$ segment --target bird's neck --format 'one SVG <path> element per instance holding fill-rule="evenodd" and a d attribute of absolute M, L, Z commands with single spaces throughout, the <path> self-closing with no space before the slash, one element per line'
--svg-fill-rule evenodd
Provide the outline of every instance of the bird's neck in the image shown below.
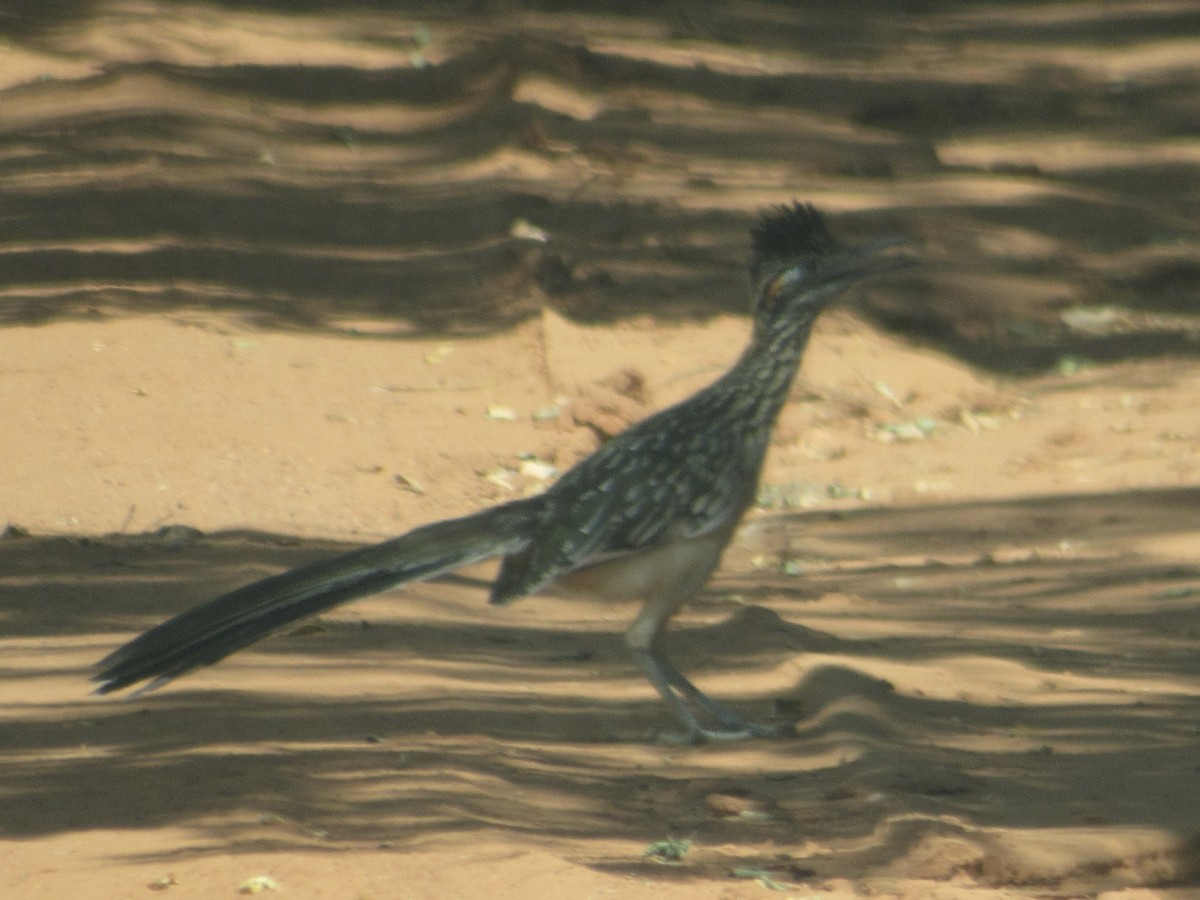
<path fill-rule="evenodd" d="M 787 398 L 790 386 L 798 370 L 815 316 L 805 316 L 801 318 L 775 323 L 767 327 L 756 327 L 750 343 L 739 359 L 726 374 L 725 379 L 738 383 L 742 389 L 732 393 L 749 406 L 744 412 L 761 421 L 773 422 Z"/>

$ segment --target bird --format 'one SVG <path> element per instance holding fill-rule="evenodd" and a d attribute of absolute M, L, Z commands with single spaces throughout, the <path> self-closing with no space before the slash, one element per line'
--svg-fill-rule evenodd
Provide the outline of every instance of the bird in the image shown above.
<path fill-rule="evenodd" d="M 751 230 L 749 273 L 753 301 L 752 334 L 741 355 L 724 374 L 689 397 L 634 424 L 579 461 L 541 494 L 510 501 L 467 515 L 420 526 L 396 538 L 300 566 L 234 590 L 173 617 L 133 639 L 97 663 L 92 677 L 102 695 L 144 682 L 138 693 L 152 690 L 192 670 L 216 662 L 297 621 L 361 597 L 432 578 L 489 558 L 501 558 L 488 602 L 500 606 L 537 593 L 637 601 L 642 605 L 623 636 L 630 655 L 684 729 L 670 739 L 691 743 L 793 734 L 792 723 L 751 723 L 695 686 L 665 654 L 661 641 L 670 618 L 708 582 L 744 513 L 754 502 L 773 427 L 789 393 L 815 321 L 828 305 L 858 279 L 912 263 L 911 257 L 886 252 L 909 241 L 895 236 L 852 247 L 833 237 L 824 215 L 810 204 L 794 201 L 762 210 Z"/>

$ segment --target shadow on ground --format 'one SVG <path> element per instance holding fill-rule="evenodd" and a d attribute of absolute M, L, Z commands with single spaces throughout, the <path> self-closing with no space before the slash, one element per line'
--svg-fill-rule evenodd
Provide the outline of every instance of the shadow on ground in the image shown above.
<path fill-rule="evenodd" d="M 583 27 L 566 6 L 449 17 L 424 4 L 378 6 L 221 4 L 155 11 L 152 23 L 102 4 L 54 4 L 9 22 L 26 50 L 47 55 L 43 77 L 7 86 L 0 141 L 3 175 L 0 323 L 29 324 L 67 317 L 206 309 L 241 315 L 267 328 L 342 330 L 367 317 L 432 332 L 502 329 L 549 305 L 578 320 L 691 317 L 744 309 L 745 232 L 755 207 L 800 196 L 848 210 L 839 224 L 853 236 L 900 232 L 923 242 L 926 265 L 862 307 L 875 321 L 1002 372 L 1040 371 L 1071 355 L 1103 360 L 1196 353 L 1197 186 L 1194 138 L 1200 74 L 1194 65 L 1172 64 L 1195 30 L 1196 13 L 1185 5 L 1055 13 L 1028 1 L 964 13 L 958 4 L 925 4 L 918 13 L 880 2 L 863 6 L 771 4 L 660 10 L 610 3 Z M 245 9 L 271 13 L 270 38 L 304 56 L 306 27 L 333 36 L 321 62 L 243 56 L 213 42 L 210 31 Z M 88 74 L 55 75 L 52 59 L 92 62 Z M 1073 308 L 1108 310 L 1076 328 L 1060 314 Z"/>
<path fill-rule="evenodd" d="M 179 531 L 94 540 L 15 538 L 0 543 L 6 713 L 0 748 L 9 762 L 0 827 L 11 838 L 74 830 L 189 824 L 245 848 L 392 843 L 495 826 L 556 841 L 683 834 L 712 847 L 739 841 L 794 849 L 799 835 L 816 828 L 834 848 L 838 871 L 902 866 L 927 878 L 968 871 L 993 882 L 1065 875 L 1063 867 L 1135 868 L 1140 881 L 1175 880 L 1195 874 L 1194 798 L 1200 784 L 1194 753 L 1200 718 L 1195 619 L 1200 611 L 1200 569 L 1143 552 L 1157 542 L 1193 533 L 1196 489 L 773 518 L 765 524 L 803 559 L 805 578 L 752 571 L 738 549 L 705 598 L 673 630 L 670 644 L 684 668 L 747 712 L 798 717 L 796 738 L 731 746 L 671 747 L 646 743 L 667 716 L 637 679 L 614 632 L 624 623 L 602 609 L 535 597 L 501 613 L 485 609 L 476 578 L 459 578 L 360 603 L 329 617 L 321 630 L 276 638 L 159 694 L 122 700 L 85 698 L 84 666 L 136 631 L 221 589 L 335 549 L 260 535 L 198 536 Z M 1077 836 L 1056 862 L 1028 854 L 1065 834 Z M 749 805 L 757 817 L 720 813 L 722 797 Z M 819 872 L 832 858 L 803 859 L 796 853 L 795 869 Z"/>

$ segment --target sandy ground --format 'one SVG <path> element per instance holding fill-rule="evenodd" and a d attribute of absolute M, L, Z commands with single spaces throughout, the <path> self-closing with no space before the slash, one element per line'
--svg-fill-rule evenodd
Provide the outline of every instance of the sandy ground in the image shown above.
<path fill-rule="evenodd" d="M 223 897 L 256 891 L 294 898 L 604 897 L 1177 898 L 1200 897 L 1200 449 L 1197 278 L 1200 273 L 1200 5 L 1170 4 L 679 5 L 649 14 L 615 3 L 589 15 L 500 4 L 447 12 L 228 4 L 58 3 L 34 13 L 1 12 L 0 241 L 0 520 L 9 523 L 0 547 L 0 897 Z M 612 431 L 708 383 L 746 340 L 745 235 L 757 207 L 798 197 L 817 201 L 848 239 L 903 232 L 920 241 L 922 266 L 866 285 L 821 322 L 776 435 L 761 497 L 708 589 L 677 621 L 669 643 L 682 668 L 751 717 L 797 717 L 795 739 L 683 748 L 655 741 L 669 717 L 621 648 L 631 609 L 536 597 L 499 612 L 483 605 L 488 567 L 349 606 L 147 697 L 89 698 L 88 666 L 143 628 L 226 589 L 317 556 L 539 489 Z"/>

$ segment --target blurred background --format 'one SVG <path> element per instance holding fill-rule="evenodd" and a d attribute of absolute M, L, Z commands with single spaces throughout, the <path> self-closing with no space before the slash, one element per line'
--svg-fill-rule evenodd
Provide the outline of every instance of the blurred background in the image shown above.
<path fill-rule="evenodd" d="M 216 309 L 277 329 L 334 329 L 367 317 L 443 333 L 503 329 L 549 306 L 575 321 L 612 321 L 643 313 L 664 320 L 743 311 L 745 229 L 757 207 L 798 196 L 843 214 L 851 230 L 909 233 L 925 243 L 926 266 L 859 306 L 868 319 L 999 373 L 1037 373 L 1076 359 L 1099 361 L 1196 353 L 1200 322 L 1195 296 L 1200 266 L 1200 5 L 1195 3 L 899 2 L 594 3 L 90 2 L 7 3 L 0 16 L 0 320 L 9 324 L 159 310 Z"/>

